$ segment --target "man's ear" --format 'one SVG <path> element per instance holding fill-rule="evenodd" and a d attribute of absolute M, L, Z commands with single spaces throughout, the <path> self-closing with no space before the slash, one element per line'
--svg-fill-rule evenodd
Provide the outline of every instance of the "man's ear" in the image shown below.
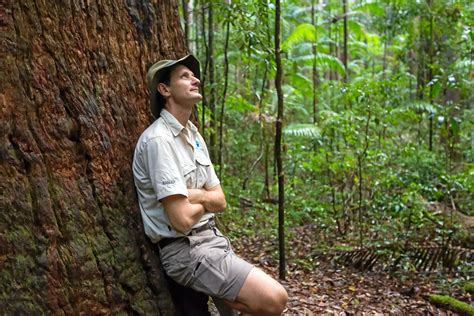
<path fill-rule="evenodd" d="M 169 87 L 163 83 L 159 83 L 157 86 L 157 90 L 161 95 L 165 97 L 165 96 L 169 96 L 170 92 L 169 91 Z"/>

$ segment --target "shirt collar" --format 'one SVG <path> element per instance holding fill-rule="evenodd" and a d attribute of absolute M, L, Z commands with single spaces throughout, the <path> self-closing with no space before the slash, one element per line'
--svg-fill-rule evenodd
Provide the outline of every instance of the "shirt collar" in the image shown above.
<path fill-rule="evenodd" d="M 165 109 L 164 108 L 161 112 L 161 116 L 171 130 L 174 136 L 178 136 L 185 127 L 170 113 Z M 197 128 L 192 122 L 188 120 L 186 128 L 190 130 L 191 132 L 195 133 L 197 132 Z"/>

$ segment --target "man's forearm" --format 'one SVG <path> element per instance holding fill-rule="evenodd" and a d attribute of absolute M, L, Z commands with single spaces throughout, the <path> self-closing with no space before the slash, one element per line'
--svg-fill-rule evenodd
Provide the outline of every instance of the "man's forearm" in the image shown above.
<path fill-rule="evenodd" d="M 191 228 L 194 225 L 200 220 L 205 210 L 203 204 L 192 203 L 184 196 L 175 195 L 166 198 L 162 200 L 162 202 L 171 224 L 177 231 L 184 233 L 188 232 Z"/>
<path fill-rule="evenodd" d="M 221 190 L 192 189 L 188 189 L 188 198 L 191 204 L 201 204 L 207 211 L 214 212 L 219 212 L 224 210 L 226 206 L 225 196 Z"/>

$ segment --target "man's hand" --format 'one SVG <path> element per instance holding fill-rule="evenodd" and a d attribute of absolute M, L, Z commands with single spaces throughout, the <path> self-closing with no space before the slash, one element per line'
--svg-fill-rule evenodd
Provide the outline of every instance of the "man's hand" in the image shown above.
<path fill-rule="evenodd" d="M 201 204 L 207 211 L 212 212 L 220 212 L 224 210 L 226 206 L 225 196 L 220 185 L 218 185 L 208 190 L 204 189 L 188 189 L 188 199 L 191 204 Z"/>

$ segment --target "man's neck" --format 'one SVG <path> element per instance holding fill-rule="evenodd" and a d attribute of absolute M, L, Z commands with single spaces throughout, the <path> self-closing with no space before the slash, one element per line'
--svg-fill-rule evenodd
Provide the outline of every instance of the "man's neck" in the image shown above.
<path fill-rule="evenodd" d="M 185 127 L 187 126 L 187 123 L 190 117 L 192 112 L 192 108 L 181 106 L 176 105 L 174 106 L 167 106 L 165 109 L 177 119 L 179 123 Z"/>

